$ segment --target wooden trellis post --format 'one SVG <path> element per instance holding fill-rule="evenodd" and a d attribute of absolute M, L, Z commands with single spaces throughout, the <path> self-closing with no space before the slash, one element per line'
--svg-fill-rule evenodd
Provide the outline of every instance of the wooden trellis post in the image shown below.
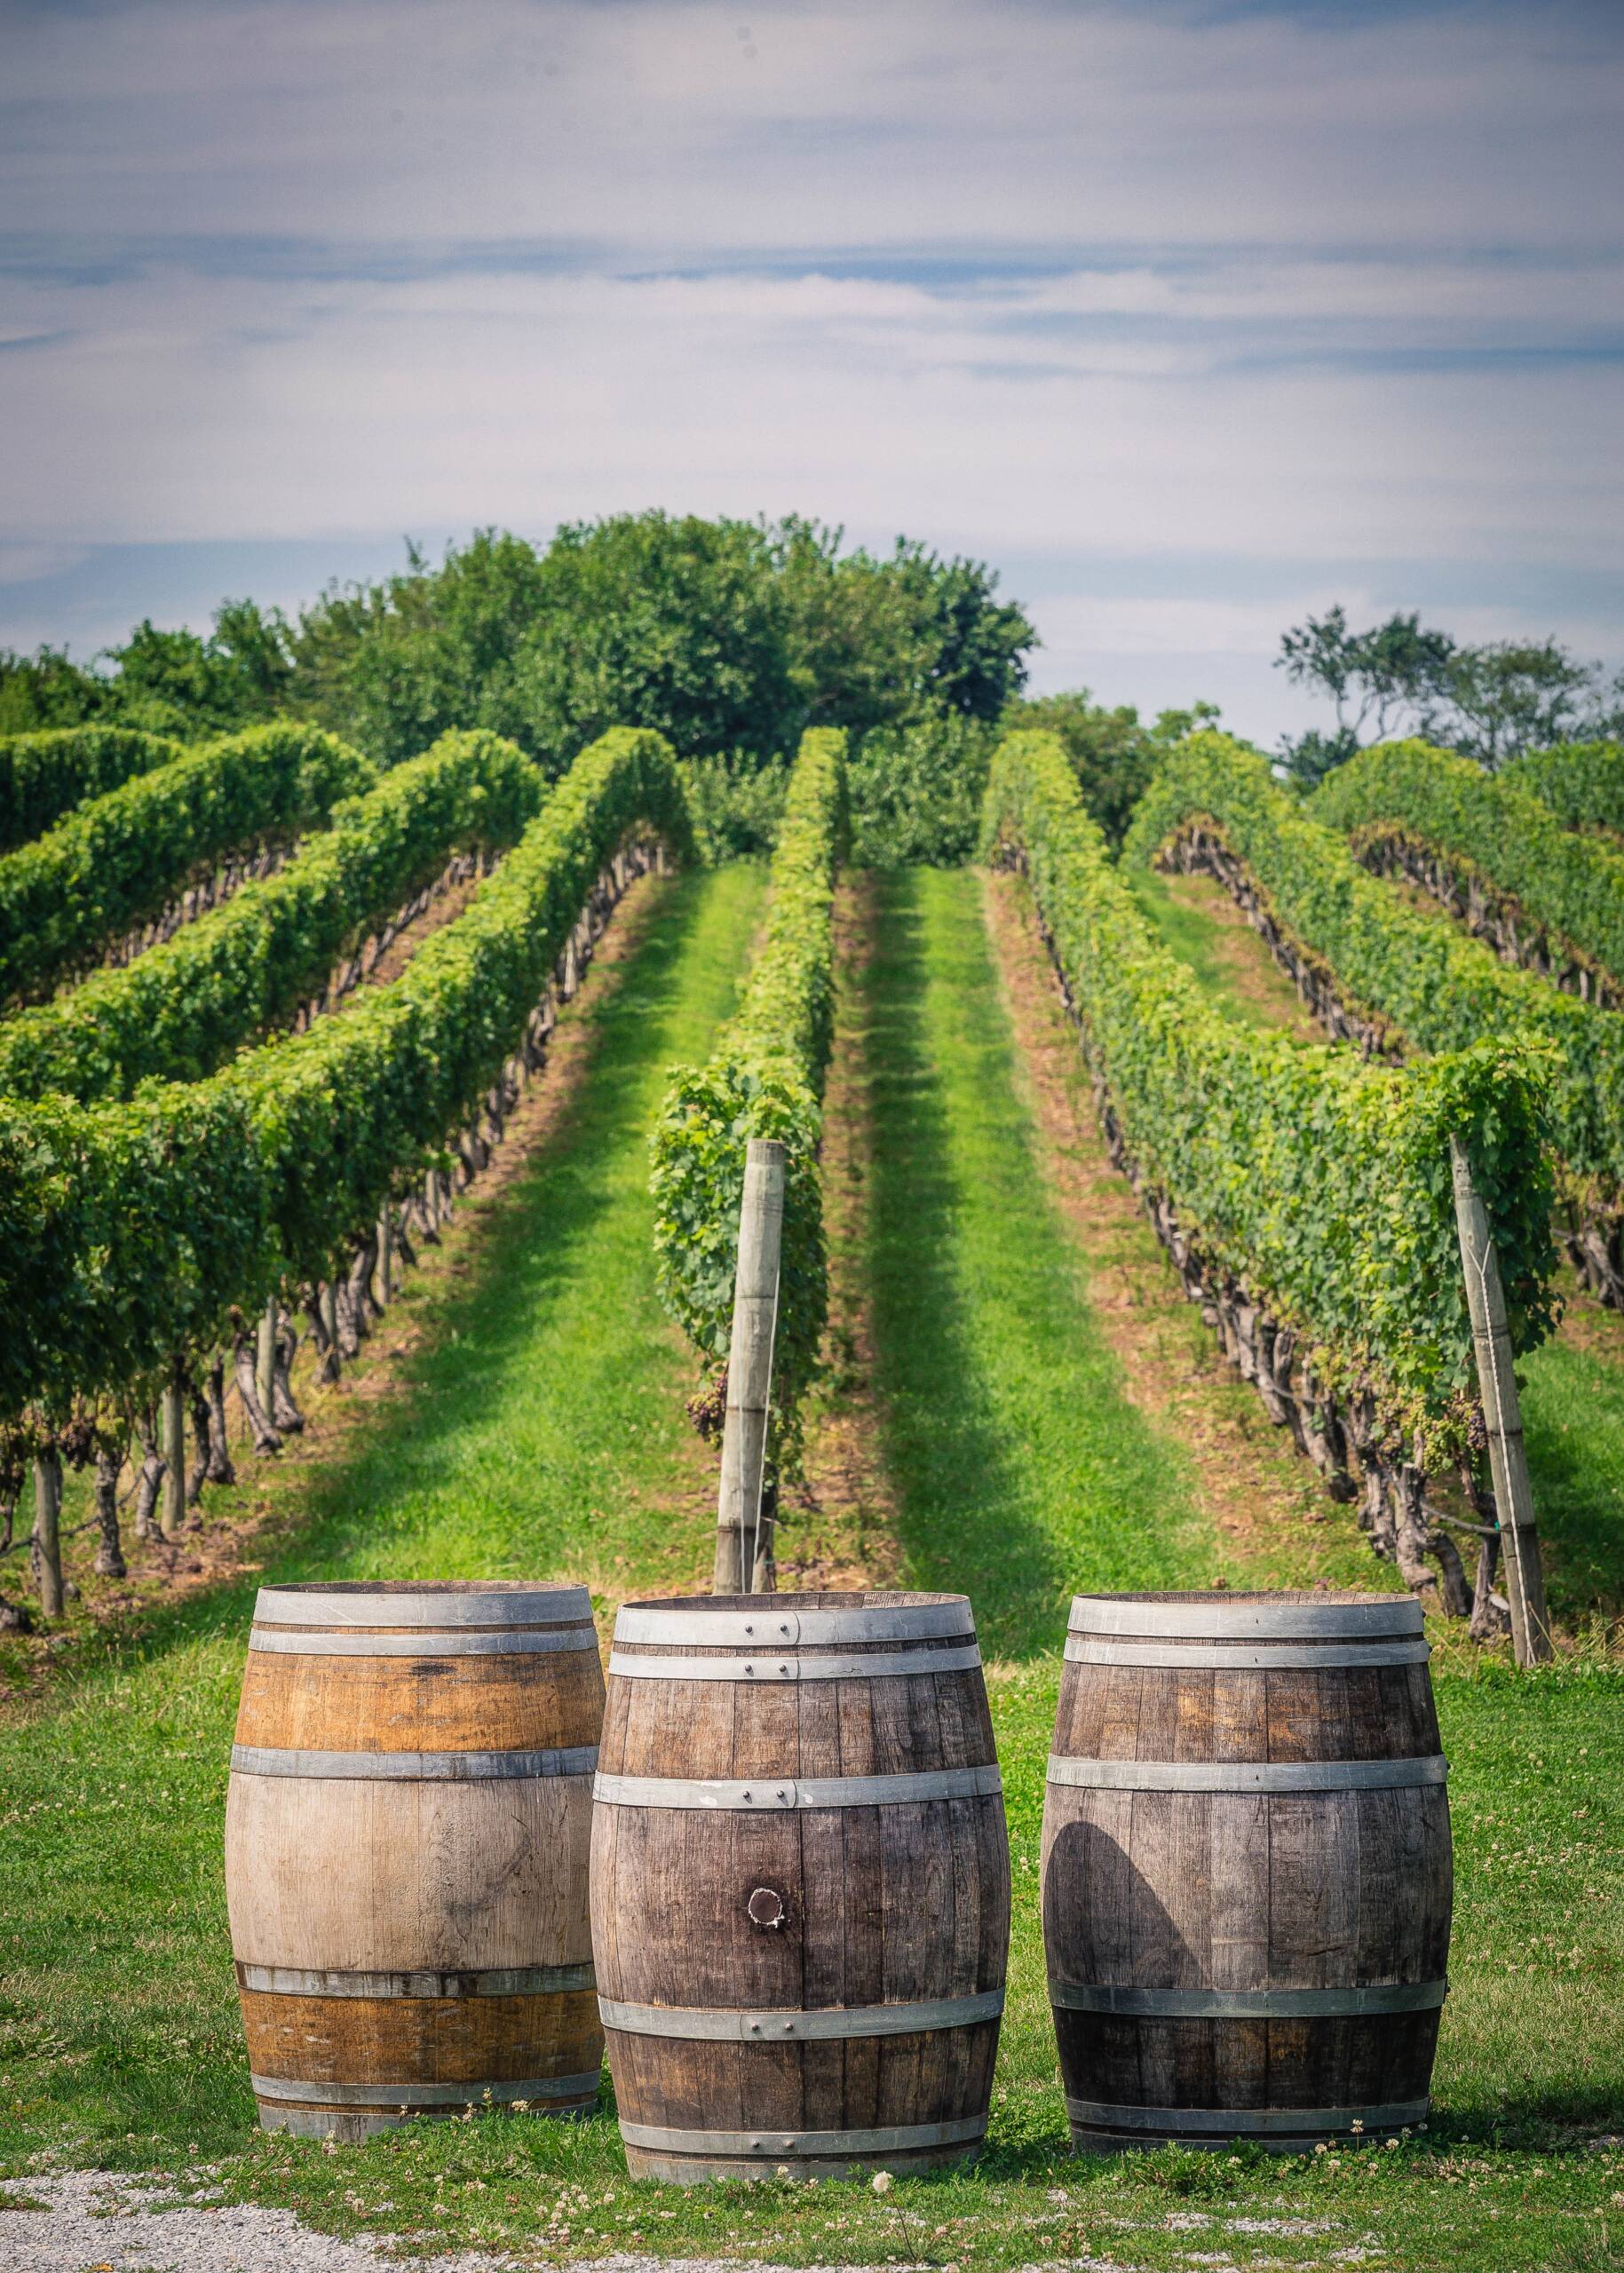
<path fill-rule="evenodd" d="M 725 1595 L 751 1592 L 758 1537 L 778 1296 L 787 1148 L 775 1140 L 752 1139 L 748 1144 L 739 1239 L 720 1479 L 713 1592 Z"/>
<path fill-rule="evenodd" d="M 166 1465 L 160 1521 L 160 1535 L 168 1541 L 179 1538 L 186 1521 L 186 1453 L 185 1406 L 178 1367 L 164 1389 L 162 1407 L 162 1448 Z"/>
<path fill-rule="evenodd" d="M 1464 1146 L 1452 1135 L 1450 1144 L 1455 1209 L 1482 1406 L 1487 1430 L 1489 1453 L 1516 1659 L 1521 1667 L 1549 1660 L 1553 1654 L 1545 1596 L 1542 1565 L 1501 1282 L 1484 1201 L 1474 1185 Z"/>
<path fill-rule="evenodd" d="M 32 1540 L 32 1556 L 39 1590 L 42 1613 L 48 1617 L 61 1617 L 65 1606 L 59 1543 L 59 1515 L 62 1488 L 62 1466 L 59 1453 L 54 1446 L 34 1461 L 36 1510 Z"/>
<path fill-rule="evenodd" d="M 377 1221 L 377 1260 L 375 1286 L 376 1298 L 380 1310 L 387 1309 L 392 1298 L 393 1289 L 392 1263 L 393 1257 L 392 1205 L 387 1202 L 380 1211 Z"/>
<path fill-rule="evenodd" d="M 258 1321 L 257 1341 L 256 1386 L 260 1404 L 267 1420 L 274 1426 L 276 1342 L 279 1327 L 277 1298 L 272 1296 Z"/>

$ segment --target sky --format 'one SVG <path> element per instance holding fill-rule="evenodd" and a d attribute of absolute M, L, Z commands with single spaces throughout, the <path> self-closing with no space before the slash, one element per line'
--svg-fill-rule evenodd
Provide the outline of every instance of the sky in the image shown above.
<path fill-rule="evenodd" d="M 1284 627 L 1340 599 L 1357 622 L 1412 607 L 1462 638 L 1553 636 L 1617 668 L 1624 639 L 1624 0 L 0 0 L 0 645 L 97 651 L 141 616 L 201 628 L 226 593 L 297 608 L 332 578 L 369 577 L 493 522 L 543 542 L 557 523 L 630 509 L 818 518 L 875 547 L 902 533 L 989 561 L 1040 629 L 1032 679 L 1155 710 L 1203 697 L 1265 744 L 1319 715 L 1272 665 Z"/>

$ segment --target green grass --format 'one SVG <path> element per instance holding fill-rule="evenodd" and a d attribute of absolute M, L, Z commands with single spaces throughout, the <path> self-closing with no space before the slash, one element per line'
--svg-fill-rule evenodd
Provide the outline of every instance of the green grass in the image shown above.
<path fill-rule="evenodd" d="M 1121 875 L 1151 927 L 1165 946 L 1192 970 L 1216 1006 L 1227 1018 L 1266 1030 L 1286 1032 L 1302 1040 L 1323 1041 L 1323 1034 L 1260 939 L 1239 916 L 1220 884 L 1208 877 L 1124 867 Z"/>
<path fill-rule="evenodd" d="M 1012 1039 L 981 917 L 980 879 L 966 872 L 917 869 L 883 879 L 871 979 L 867 1042 L 874 1131 L 869 1258 L 886 1461 L 899 1502 L 902 1543 L 912 1584 L 969 1592 L 986 1654 L 1025 1658 L 1058 1649 L 1072 1595 L 1083 1588 L 1176 1587 L 1205 1581 L 1214 1568 L 1216 1540 L 1196 1517 L 1178 1447 L 1152 1429 L 1126 1401 L 1105 1328 L 1088 1303 L 1085 1273 L 1037 1163 L 1031 1116 L 1018 1090 Z"/>
<path fill-rule="evenodd" d="M 659 1579 L 688 1579 L 709 1552 L 704 1536 L 672 1524 L 669 1501 L 689 1456 L 683 1400 L 691 1371 L 653 1295 L 646 1136 L 671 1058 L 702 1055 L 733 1001 L 762 898 L 759 871 L 740 867 L 650 889 L 660 896 L 641 945 L 615 972 L 588 983 L 594 1060 L 575 1109 L 496 1205 L 496 1220 L 467 1274 L 446 1285 L 401 1393 L 378 1402 L 345 1458 L 311 1475 L 300 1523 L 264 1575 L 272 1579 L 578 1575 L 623 1592 Z M 97 2155 L 156 2135 L 217 2152 L 240 2144 L 252 2117 L 226 1947 L 220 1841 L 230 1742 L 255 1580 L 193 1597 L 78 1667 L 50 1714 L 0 1735 L 0 2150 L 72 2138 Z"/>
<path fill-rule="evenodd" d="M 937 2180 L 681 2195 L 628 2182 L 608 2110 L 581 2126 L 500 2117 L 408 2129 L 337 2151 L 254 2133 L 229 1973 L 217 1842 L 247 1589 L 178 1614 L 140 1651 L 83 1674 L 63 1707 L 1 1741 L 0 2174 L 23 2182 L 39 2153 L 146 2169 L 219 2164 L 202 2198 L 290 2205 L 322 2229 L 407 2234 L 420 2249 L 489 2243 L 546 2261 L 623 2249 L 820 2263 L 1011 2267 L 1081 2259 L 1127 2268 L 1387 2266 L 1454 2273 L 1616 2266 L 1624 2245 L 1624 1685 L 1603 1665 L 1520 1678 L 1497 1664 L 1438 1674 L 1458 1845 L 1457 1928 L 1431 2133 L 1395 2146 L 1293 2158 L 1165 2152 L 1067 2160 L 1038 1939 L 1035 1864 L 1065 1602 L 1074 1587 L 1179 1585 L 1216 1567 L 1177 1442 L 1128 1404 L 1083 1263 L 1046 1188 L 972 877 L 919 874 L 883 881 L 867 1023 L 876 1144 L 860 1263 L 871 1299 L 885 1461 L 910 1582 L 969 1589 L 989 1650 L 1016 1881 L 1011 1985 L 988 2152 L 975 2174 Z M 595 1073 L 569 1125 L 507 1201 L 487 1279 L 447 1298 L 417 1364 L 418 1394 L 384 1412 L 316 1501 L 290 1570 L 562 1569 L 625 1555 L 627 1591 L 668 1563 L 659 1496 L 672 1469 L 682 1366 L 647 1303 L 641 1144 L 664 1054 L 693 1049 L 731 992 L 757 887 L 724 878 L 686 886 L 604 1004 Z"/>

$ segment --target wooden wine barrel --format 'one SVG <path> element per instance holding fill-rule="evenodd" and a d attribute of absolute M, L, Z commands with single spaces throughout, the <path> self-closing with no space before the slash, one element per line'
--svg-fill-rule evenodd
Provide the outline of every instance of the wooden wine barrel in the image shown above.
<path fill-rule="evenodd" d="M 523 2104 L 536 2112 L 578 2112 L 595 2102 L 603 2056 L 590 1956 L 587 1883 L 592 1776 L 601 1730 L 604 1683 L 587 1590 L 566 1584 L 368 1584 L 262 1588 L 250 1637 L 227 1797 L 226 1876 L 232 1938 L 254 2088 L 265 2128 L 355 2139 L 414 2115 L 457 2115 L 469 2106 Z"/>
<path fill-rule="evenodd" d="M 1287 1592 L 1077 1597 L 1073 1605 L 1046 1795 L 1041 1884 L 1050 1992 L 1073 2142 L 1082 2147 L 1252 2141 L 1290 2150 L 1322 2138 L 1385 2135 L 1424 2121 L 1446 1980 L 1452 1903 L 1452 1850 L 1445 1777 L 1419 1604 L 1409 1596 Z"/>
<path fill-rule="evenodd" d="M 962 1596 L 828 1592 L 669 1601 L 627 1605 L 616 1621 L 601 1765 L 595 1789 L 591 1877 L 594 1955 L 622 2131 L 632 2174 L 689 2182 L 727 2176 L 833 2175 L 855 2168 L 921 2169 L 971 2158 L 986 2128 L 1006 1970 L 1010 1886 L 1002 1791 L 972 1618 Z"/>

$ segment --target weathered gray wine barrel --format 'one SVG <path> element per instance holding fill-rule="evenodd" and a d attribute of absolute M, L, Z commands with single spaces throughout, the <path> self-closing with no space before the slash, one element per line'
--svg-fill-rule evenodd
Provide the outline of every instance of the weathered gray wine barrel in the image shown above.
<path fill-rule="evenodd" d="M 970 1604 L 959 1596 L 831 1592 L 703 1598 L 627 1605 L 617 1620 L 594 1816 L 591 1875 L 594 1954 L 622 2135 L 632 2174 L 689 2182 L 729 2175 L 828 2175 L 861 2167 L 921 2169 L 972 2158 L 986 2130 L 1007 1960 L 1010 1884 L 1002 1791 Z"/>
<path fill-rule="evenodd" d="M 265 2128 L 355 2139 L 412 2115 L 456 2115 L 471 2105 L 524 2103 L 535 2112 L 576 2112 L 595 2100 L 603 2057 L 590 1957 L 587 1884 L 592 1778 L 603 1715 L 603 1678 L 586 1589 L 560 1584 L 368 1585 L 261 1588 L 247 1661 L 227 1802 L 226 1877 L 232 1936 L 254 2090 Z"/>
<path fill-rule="evenodd" d="M 1050 1992 L 1073 2140 L 1080 2146 L 1252 2140 L 1283 2149 L 1343 2134 L 1387 2134 L 1425 2119 L 1446 1976 L 1452 1903 L 1452 1836 L 1420 1605 L 1410 1597 L 1318 1593 L 1079 1596 L 1073 1604 L 1046 1797 L 1041 1884 Z"/>

